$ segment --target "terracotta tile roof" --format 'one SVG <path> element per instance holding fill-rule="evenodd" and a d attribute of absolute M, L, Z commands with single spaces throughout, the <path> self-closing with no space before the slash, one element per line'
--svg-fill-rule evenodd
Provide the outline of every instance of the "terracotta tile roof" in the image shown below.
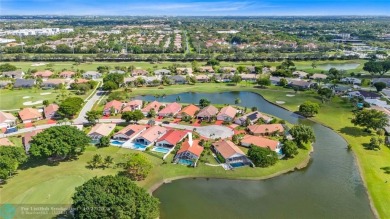
<path fill-rule="evenodd" d="M 160 136 L 160 135 L 165 133 L 167 130 L 166 128 L 159 126 L 151 126 L 153 127 L 149 128 L 140 135 L 139 137 L 141 137 L 151 142 L 153 142 L 157 140 Z"/>
<path fill-rule="evenodd" d="M 143 104 L 142 100 L 133 100 L 125 104 L 124 109 L 123 107 L 122 112 L 131 111 L 135 108 L 142 107 L 142 102 Z"/>
<path fill-rule="evenodd" d="M 124 128 L 118 132 L 113 135 L 115 135 L 119 134 L 126 135 L 128 138 L 132 138 L 137 135 L 145 129 L 146 129 L 146 126 L 142 125 L 138 125 L 134 124 L 135 125 L 129 125 Z"/>
<path fill-rule="evenodd" d="M 75 79 L 73 83 L 80 84 L 89 82 L 89 80 L 81 78 L 76 78 L 78 79 Z"/>
<path fill-rule="evenodd" d="M 174 145 L 175 145 L 180 141 L 187 135 L 187 131 L 179 130 L 170 129 L 165 135 L 158 139 L 158 143 L 160 141 L 166 141 L 171 144 Z"/>
<path fill-rule="evenodd" d="M 52 71 L 46 70 L 44 71 L 39 71 L 35 73 L 34 72 L 34 77 L 49 77 L 53 75 L 54 73 Z"/>
<path fill-rule="evenodd" d="M 199 112 L 197 116 L 200 117 L 210 117 L 216 115 L 218 113 L 218 109 L 212 105 L 210 105 L 204 108 Z"/>
<path fill-rule="evenodd" d="M 122 102 L 115 100 L 113 100 L 111 101 L 105 104 L 107 105 L 104 106 L 104 110 L 111 110 L 109 109 L 113 108 L 119 111 L 122 109 Z"/>
<path fill-rule="evenodd" d="M 189 105 L 182 109 L 179 113 L 179 114 L 183 114 L 183 113 L 188 115 L 192 117 L 194 116 L 196 112 L 200 110 L 200 108 L 192 104 L 190 105 Z"/>
<path fill-rule="evenodd" d="M 23 138 L 22 140 L 23 144 L 26 148 L 24 149 L 27 151 L 29 150 L 29 146 L 27 149 L 27 146 L 30 142 L 34 136 L 35 136 L 39 133 L 43 131 L 43 129 L 39 130 L 36 130 L 31 132 L 25 133 Z"/>
<path fill-rule="evenodd" d="M 60 73 L 59 76 L 62 77 L 66 76 L 67 77 L 75 75 L 77 73 L 70 71 L 64 71 Z"/>
<path fill-rule="evenodd" d="M 174 114 L 178 112 L 181 108 L 181 105 L 176 102 L 172 102 L 174 103 L 167 104 L 165 108 L 160 111 L 159 114 Z"/>
<path fill-rule="evenodd" d="M 159 111 L 159 107 L 163 105 L 157 101 L 154 101 L 150 103 L 141 110 L 143 112 L 148 113 L 153 107 L 157 113 Z"/>
<path fill-rule="evenodd" d="M 226 159 L 229 158 L 234 155 L 237 154 L 245 155 L 245 153 L 240 150 L 234 143 L 228 140 L 220 140 L 220 141 L 213 143 L 214 148 Z"/>
<path fill-rule="evenodd" d="M 223 107 L 217 116 L 221 116 L 224 115 L 228 116 L 232 118 L 234 118 L 237 112 L 237 108 L 236 110 L 234 107 L 230 106 L 225 106 L 227 107 Z"/>
<path fill-rule="evenodd" d="M 50 114 L 52 114 L 58 111 L 59 107 L 57 104 L 49 104 L 48 106 L 44 108 L 44 112 L 45 118 L 50 117 Z"/>
<path fill-rule="evenodd" d="M 7 138 L 0 138 L 0 146 L 16 146 Z"/>
<path fill-rule="evenodd" d="M 16 117 L 14 116 L 10 113 L 2 112 L 0 110 L 0 123 L 5 122 L 7 120 L 14 120 L 12 121 L 16 120 Z"/>
<path fill-rule="evenodd" d="M 264 124 L 260 125 L 254 125 L 248 126 L 248 130 L 252 133 L 257 134 L 263 134 L 272 133 L 278 131 L 278 132 L 282 132 L 284 131 L 284 127 L 280 124 Z"/>
<path fill-rule="evenodd" d="M 178 154 L 183 152 L 188 151 L 197 156 L 200 157 L 200 156 L 204 149 L 203 147 L 199 145 L 199 140 L 193 140 L 192 144 L 190 145 L 188 141 L 183 142 L 182 146 L 181 147 L 177 153 Z"/>
<path fill-rule="evenodd" d="M 273 140 L 259 136 L 247 135 L 246 135 L 241 139 L 241 143 L 248 144 L 248 145 L 252 144 L 256 146 L 265 148 L 268 147 L 272 150 L 275 151 L 279 143 L 278 141 Z"/>
<path fill-rule="evenodd" d="M 103 136 L 107 136 L 115 129 L 116 125 L 117 124 L 107 123 L 102 123 L 100 124 L 96 124 L 91 130 L 88 134 L 89 135 L 95 133 L 96 133 Z"/>
<path fill-rule="evenodd" d="M 24 120 L 29 120 L 39 118 L 43 117 L 42 116 L 42 115 L 37 109 L 31 108 L 25 108 L 20 111 L 19 110 L 19 115 L 21 119 L 21 120 L 26 121 Z"/>

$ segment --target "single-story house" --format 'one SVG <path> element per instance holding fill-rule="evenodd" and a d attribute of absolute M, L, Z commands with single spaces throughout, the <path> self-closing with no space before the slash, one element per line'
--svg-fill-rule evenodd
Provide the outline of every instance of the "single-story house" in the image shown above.
<path fill-rule="evenodd" d="M 141 69 L 134 69 L 131 74 L 131 76 L 135 77 L 136 76 L 146 76 L 148 75 L 148 71 Z"/>
<path fill-rule="evenodd" d="M 24 146 L 26 153 L 28 153 L 30 149 L 30 143 L 33 137 L 37 135 L 38 134 L 44 130 L 42 128 L 41 130 L 37 130 L 26 133 L 24 135 L 22 139 L 23 146 Z"/>
<path fill-rule="evenodd" d="M 37 110 L 38 109 L 32 108 L 25 108 L 20 111 L 19 112 L 19 116 L 23 123 L 30 123 L 34 121 L 37 121 L 43 119 L 42 113 Z"/>
<path fill-rule="evenodd" d="M 377 93 L 369 91 L 361 90 L 357 90 L 359 91 L 353 91 L 348 93 L 348 96 L 352 98 L 355 97 L 361 97 L 365 99 L 380 99 L 381 97 L 381 95 Z"/>
<path fill-rule="evenodd" d="M 75 80 L 71 83 L 79 84 L 88 83 L 90 80 L 82 78 L 78 78 L 74 79 Z"/>
<path fill-rule="evenodd" d="M 186 141 L 182 143 L 182 145 L 176 154 L 174 160 L 174 162 L 180 164 L 189 166 L 193 166 L 195 167 L 198 160 L 202 153 L 204 149 L 203 147 L 199 145 L 199 140 L 192 140 L 192 136 L 190 132 L 189 135 L 189 139 Z"/>
<path fill-rule="evenodd" d="M 237 113 L 237 109 L 231 106 L 224 106 L 220 111 L 217 116 L 217 120 L 230 122 L 234 120 L 234 118 Z"/>
<path fill-rule="evenodd" d="M 2 72 L 2 76 L 5 77 L 16 79 L 22 79 L 25 74 L 24 72 L 20 70 L 15 70 L 17 71 L 12 71 Z"/>
<path fill-rule="evenodd" d="M 383 82 L 388 86 L 386 87 L 390 87 L 390 78 L 373 78 L 372 80 L 372 84 L 374 84 L 378 82 Z"/>
<path fill-rule="evenodd" d="M 0 80 L 0 88 L 4 88 L 5 87 L 9 84 L 12 84 L 12 81 L 2 80 Z"/>
<path fill-rule="evenodd" d="M 324 74 L 320 74 L 317 73 L 313 74 L 311 77 L 310 75 L 310 79 L 314 79 L 315 80 L 316 79 L 325 80 L 328 76 Z"/>
<path fill-rule="evenodd" d="M 295 71 L 291 74 L 295 77 L 297 77 L 302 79 L 303 78 L 307 78 L 308 75 L 309 74 L 303 71 Z"/>
<path fill-rule="evenodd" d="M 282 124 L 262 124 L 260 125 L 251 125 L 247 127 L 250 134 L 258 136 L 261 135 L 269 135 L 274 133 L 279 135 L 283 135 L 284 133 L 284 128 Z"/>
<path fill-rule="evenodd" d="M 281 77 L 271 76 L 270 79 L 272 85 L 280 85 L 280 80 L 284 77 Z M 289 79 L 286 78 L 287 82 L 289 82 Z"/>
<path fill-rule="evenodd" d="M 47 105 L 49 106 L 44 107 L 44 115 L 46 119 L 52 119 L 58 117 L 57 110 L 58 112 L 59 106 L 56 104 L 52 103 L 52 104 Z"/>
<path fill-rule="evenodd" d="M 94 71 L 88 71 L 82 74 L 83 79 L 84 78 L 91 79 L 97 79 L 102 77 L 102 74 L 98 72 Z"/>
<path fill-rule="evenodd" d="M 114 134 L 112 138 L 116 140 L 120 140 L 125 141 L 132 140 L 137 137 L 143 132 L 146 130 L 146 126 L 142 125 L 134 124 L 133 124 L 126 126 L 126 127 Z"/>
<path fill-rule="evenodd" d="M 88 135 L 92 140 L 95 143 L 97 143 L 100 139 L 101 138 L 105 136 L 109 136 L 116 126 L 116 124 L 112 123 L 99 123 L 92 127 L 92 128 L 88 134 Z"/>
<path fill-rule="evenodd" d="M 161 147 L 165 147 L 172 148 L 174 147 L 187 136 L 188 132 L 183 130 L 176 130 L 172 129 L 168 131 L 161 137 L 156 141 L 156 146 Z"/>
<path fill-rule="evenodd" d="M 76 73 L 72 71 L 64 71 L 60 73 L 59 76 L 63 78 L 72 78 Z"/>
<path fill-rule="evenodd" d="M 113 100 L 107 103 L 106 104 L 103 109 L 103 115 L 110 115 L 112 111 L 115 114 L 120 113 L 122 110 L 123 103 L 119 101 L 115 100 Z"/>
<path fill-rule="evenodd" d="M 212 66 L 203 66 L 199 68 L 199 71 L 203 73 L 215 73 L 215 72 Z"/>
<path fill-rule="evenodd" d="M 161 106 L 163 106 L 163 104 L 162 104 L 157 101 L 152 101 L 154 102 L 151 102 L 148 104 L 141 110 L 145 116 L 149 113 L 151 109 L 155 109 L 154 110 L 157 114 Z"/>
<path fill-rule="evenodd" d="M 181 109 L 181 105 L 176 102 L 171 103 L 167 104 L 165 108 L 158 112 L 158 116 L 165 117 L 174 116 L 178 113 L 179 113 Z"/>
<path fill-rule="evenodd" d="M 179 75 L 176 75 L 169 77 L 169 80 L 174 84 L 183 84 L 187 83 L 186 77 Z"/>
<path fill-rule="evenodd" d="M 261 119 L 265 122 L 268 123 L 272 121 L 272 118 L 265 115 L 257 111 L 255 111 L 242 116 L 235 119 L 234 122 L 235 123 L 239 125 L 252 125 L 258 121 L 260 119 Z M 248 119 L 250 124 L 246 124 L 246 123 Z"/>
<path fill-rule="evenodd" d="M 248 73 L 252 74 L 256 74 L 256 67 L 254 66 L 247 66 L 246 68 L 248 72 Z"/>
<path fill-rule="evenodd" d="M 115 74 L 113 73 L 118 74 L 125 74 L 125 71 L 119 70 L 111 70 L 110 69 L 109 74 Z"/>
<path fill-rule="evenodd" d="M 0 146 L 15 146 L 14 143 L 13 143 L 7 138 L 0 138 Z"/>
<path fill-rule="evenodd" d="M 236 164 L 241 164 L 238 166 L 247 165 L 251 165 L 252 163 L 241 149 L 231 141 L 229 140 L 220 140 L 212 144 L 212 148 L 220 162 L 228 164 L 232 168 L 236 166 Z M 220 158 L 221 155 L 223 159 Z"/>
<path fill-rule="evenodd" d="M 36 82 L 35 81 L 34 79 L 16 79 L 14 84 L 13 87 L 16 88 L 30 88 L 34 86 Z"/>
<path fill-rule="evenodd" d="M 195 77 L 198 83 L 199 82 L 208 82 L 209 80 L 209 76 L 207 75 L 196 75 Z"/>
<path fill-rule="evenodd" d="M 176 68 L 176 70 L 177 74 L 192 75 L 193 71 L 193 70 L 192 68 L 188 68 L 178 67 L 180 68 Z"/>
<path fill-rule="evenodd" d="M 124 104 L 124 108 L 123 106 L 122 112 L 132 111 L 137 110 L 141 110 L 143 102 L 141 101 L 143 100 L 133 100 L 129 102 Z"/>
<path fill-rule="evenodd" d="M 306 90 L 312 88 L 316 83 L 309 82 L 304 80 L 291 80 L 289 84 L 287 85 L 290 87 L 295 88 L 301 90 Z"/>
<path fill-rule="evenodd" d="M 171 71 L 166 69 L 158 69 L 160 70 L 155 70 L 154 73 L 156 75 L 170 75 L 171 73 Z"/>
<path fill-rule="evenodd" d="M 197 113 L 197 118 L 202 119 L 209 119 L 214 116 L 216 116 L 219 110 L 214 106 L 212 105 L 208 105 L 210 106 L 207 106 L 200 110 L 198 114 Z"/>
<path fill-rule="evenodd" d="M 167 132 L 167 129 L 163 127 L 159 126 L 152 126 L 145 131 L 140 134 L 139 136 L 134 139 L 134 142 L 148 146 L 154 143 L 162 136 Z"/>
<path fill-rule="evenodd" d="M 201 109 L 200 108 L 192 104 L 190 105 L 189 105 L 183 108 L 176 116 L 176 118 L 182 118 L 186 116 L 188 116 L 192 118 L 195 116 L 196 112 L 197 112 Z"/>
<path fill-rule="evenodd" d="M 57 79 L 48 79 L 42 82 L 41 86 L 44 88 L 55 88 L 60 86 L 61 84 L 65 86 L 64 87 L 68 88 L 70 83 L 72 83 L 72 80 L 66 79 L 61 79 L 55 78 Z"/>
<path fill-rule="evenodd" d="M 361 85 L 362 81 L 361 79 L 355 78 L 345 77 L 347 78 L 342 78 L 340 81 L 340 82 L 350 84 L 357 85 Z"/>
<path fill-rule="evenodd" d="M 217 82 L 230 82 L 232 77 L 234 76 L 234 74 L 226 73 L 224 74 L 214 74 L 215 78 Z"/>
<path fill-rule="evenodd" d="M 53 75 L 55 74 L 53 72 L 49 70 L 44 70 L 46 71 L 39 71 L 33 74 L 33 75 L 35 78 L 40 77 L 44 79 L 47 79 Z"/>
<path fill-rule="evenodd" d="M 267 148 L 267 147 L 271 149 L 272 151 L 279 152 L 281 148 L 280 142 L 273 140 L 260 136 L 246 135 L 240 140 L 241 145 L 245 147 L 249 147 L 252 145 L 254 145 L 258 147 Z"/>
<path fill-rule="evenodd" d="M 223 73 L 234 73 L 232 74 L 236 73 L 237 69 L 234 67 L 223 67 L 219 69 L 221 70 L 220 71 Z"/>
<path fill-rule="evenodd" d="M 241 74 L 241 77 L 243 81 L 247 81 L 254 82 L 257 80 L 257 75 L 255 74 Z"/>
<path fill-rule="evenodd" d="M 16 125 L 16 120 L 17 118 L 13 115 L 10 113 L 8 113 L 0 111 L 0 128 L 7 128 L 12 127 Z"/>

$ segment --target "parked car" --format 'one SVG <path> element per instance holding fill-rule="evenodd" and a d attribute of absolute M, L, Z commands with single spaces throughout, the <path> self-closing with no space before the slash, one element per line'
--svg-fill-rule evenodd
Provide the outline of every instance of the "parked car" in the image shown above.
<path fill-rule="evenodd" d="M 170 122 L 168 121 L 163 121 L 162 124 L 170 124 Z"/>
<path fill-rule="evenodd" d="M 5 134 L 13 133 L 18 131 L 17 127 L 10 127 L 6 129 Z"/>

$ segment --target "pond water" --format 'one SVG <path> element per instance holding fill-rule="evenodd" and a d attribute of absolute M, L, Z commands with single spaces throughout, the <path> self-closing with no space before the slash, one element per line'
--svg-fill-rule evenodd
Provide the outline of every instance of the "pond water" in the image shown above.
<path fill-rule="evenodd" d="M 350 70 L 355 69 L 361 64 L 355 63 L 331 63 L 327 64 L 321 64 L 317 65 L 317 68 L 320 69 L 328 71 L 329 69 L 334 68 L 338 69 L 339 70 Z"/>
<path fill-rule="evenodd" d="M 302 123 L 310 126 L 314 129 L 317 139 L 315 143 L 311 161 L 307 168 L 266 180 L 257 181 L 216 179 L 187 179 L 177 180 L 162 186 L 152 194 L 161 200 L 161 214 L 160 218 L 165 219 L 184 218 L 188 219 L 197 218 L 207 219 L 226 218 L 341 218 L 375 218 L 370 208 L 368 198 L 352 154 L 346 150 L 347 144 L 340 136 L 328 128 L 305 119 L 301 118 L 297 115 L 267 102 L 259 95 L 249 92 L 226 92 L 224 93 L 184 93 L 157 98 L 158 101 L 173 102 L 179 95 L 182 103 L 198 103 L 201 98 L 208 98 L 212 103 L 225 104 L 233 104 L 236 97 L 241 99 L 240 105 L 246 107 L 256 106 L 261 111 L 278 117 L 292 123 Z M 140 98 L 149 101 L 157 99 L 153 96 L 145 96 Z"/>

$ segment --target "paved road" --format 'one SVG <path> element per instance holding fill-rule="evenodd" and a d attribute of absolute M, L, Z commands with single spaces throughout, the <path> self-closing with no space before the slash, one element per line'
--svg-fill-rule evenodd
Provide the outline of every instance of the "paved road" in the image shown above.
<path fill-rule="evenodd" d="M 0 138 L 16 135 L 18 135 L 29 132 L 37 130 L 46 129 L 54 126 L 67 125 L 71 125 L 71 123 L 67 122 L 69 123 L 53 124 L 49 124 L 41 125 L 33 127 L 26 128 L 20 129 L 16 132 L 11 133 L 7 134 L 0 134 Z"/>
<path fill-rule="evenodd" d="M 88 122 L 85 118 L 87 112 L 91 110 L 94 105 L 105 93 L 106 92 L 102 91 L 99 90 L 100 86 L 101 82 L 99 82 L 100 84 L 99 84 L 97 89 L 98 89 L 90 98 L 85 104 L 83 108 L 81 110 L 78 116 L 74 121 L 74 124 L 83 124 Z"/>
<path fill-rule="evenodd" d="M 177 124 L 173 123 L 167 124 L 163 124 L 159 122 L 156 122 L 156 124 L 160 124 L 165 127 L 169 127 L 179 129 L 183 129 L 191 131 L 193 131 L 195 127 L 197 133 L 204 137 L 213 139 L 222 138 L 222 139 L 231 137 L 234 133 L 232 129 L 225 126 L 214 125 L 206 126 L 198 126 L 200 127 L 185 125 Z"/>

